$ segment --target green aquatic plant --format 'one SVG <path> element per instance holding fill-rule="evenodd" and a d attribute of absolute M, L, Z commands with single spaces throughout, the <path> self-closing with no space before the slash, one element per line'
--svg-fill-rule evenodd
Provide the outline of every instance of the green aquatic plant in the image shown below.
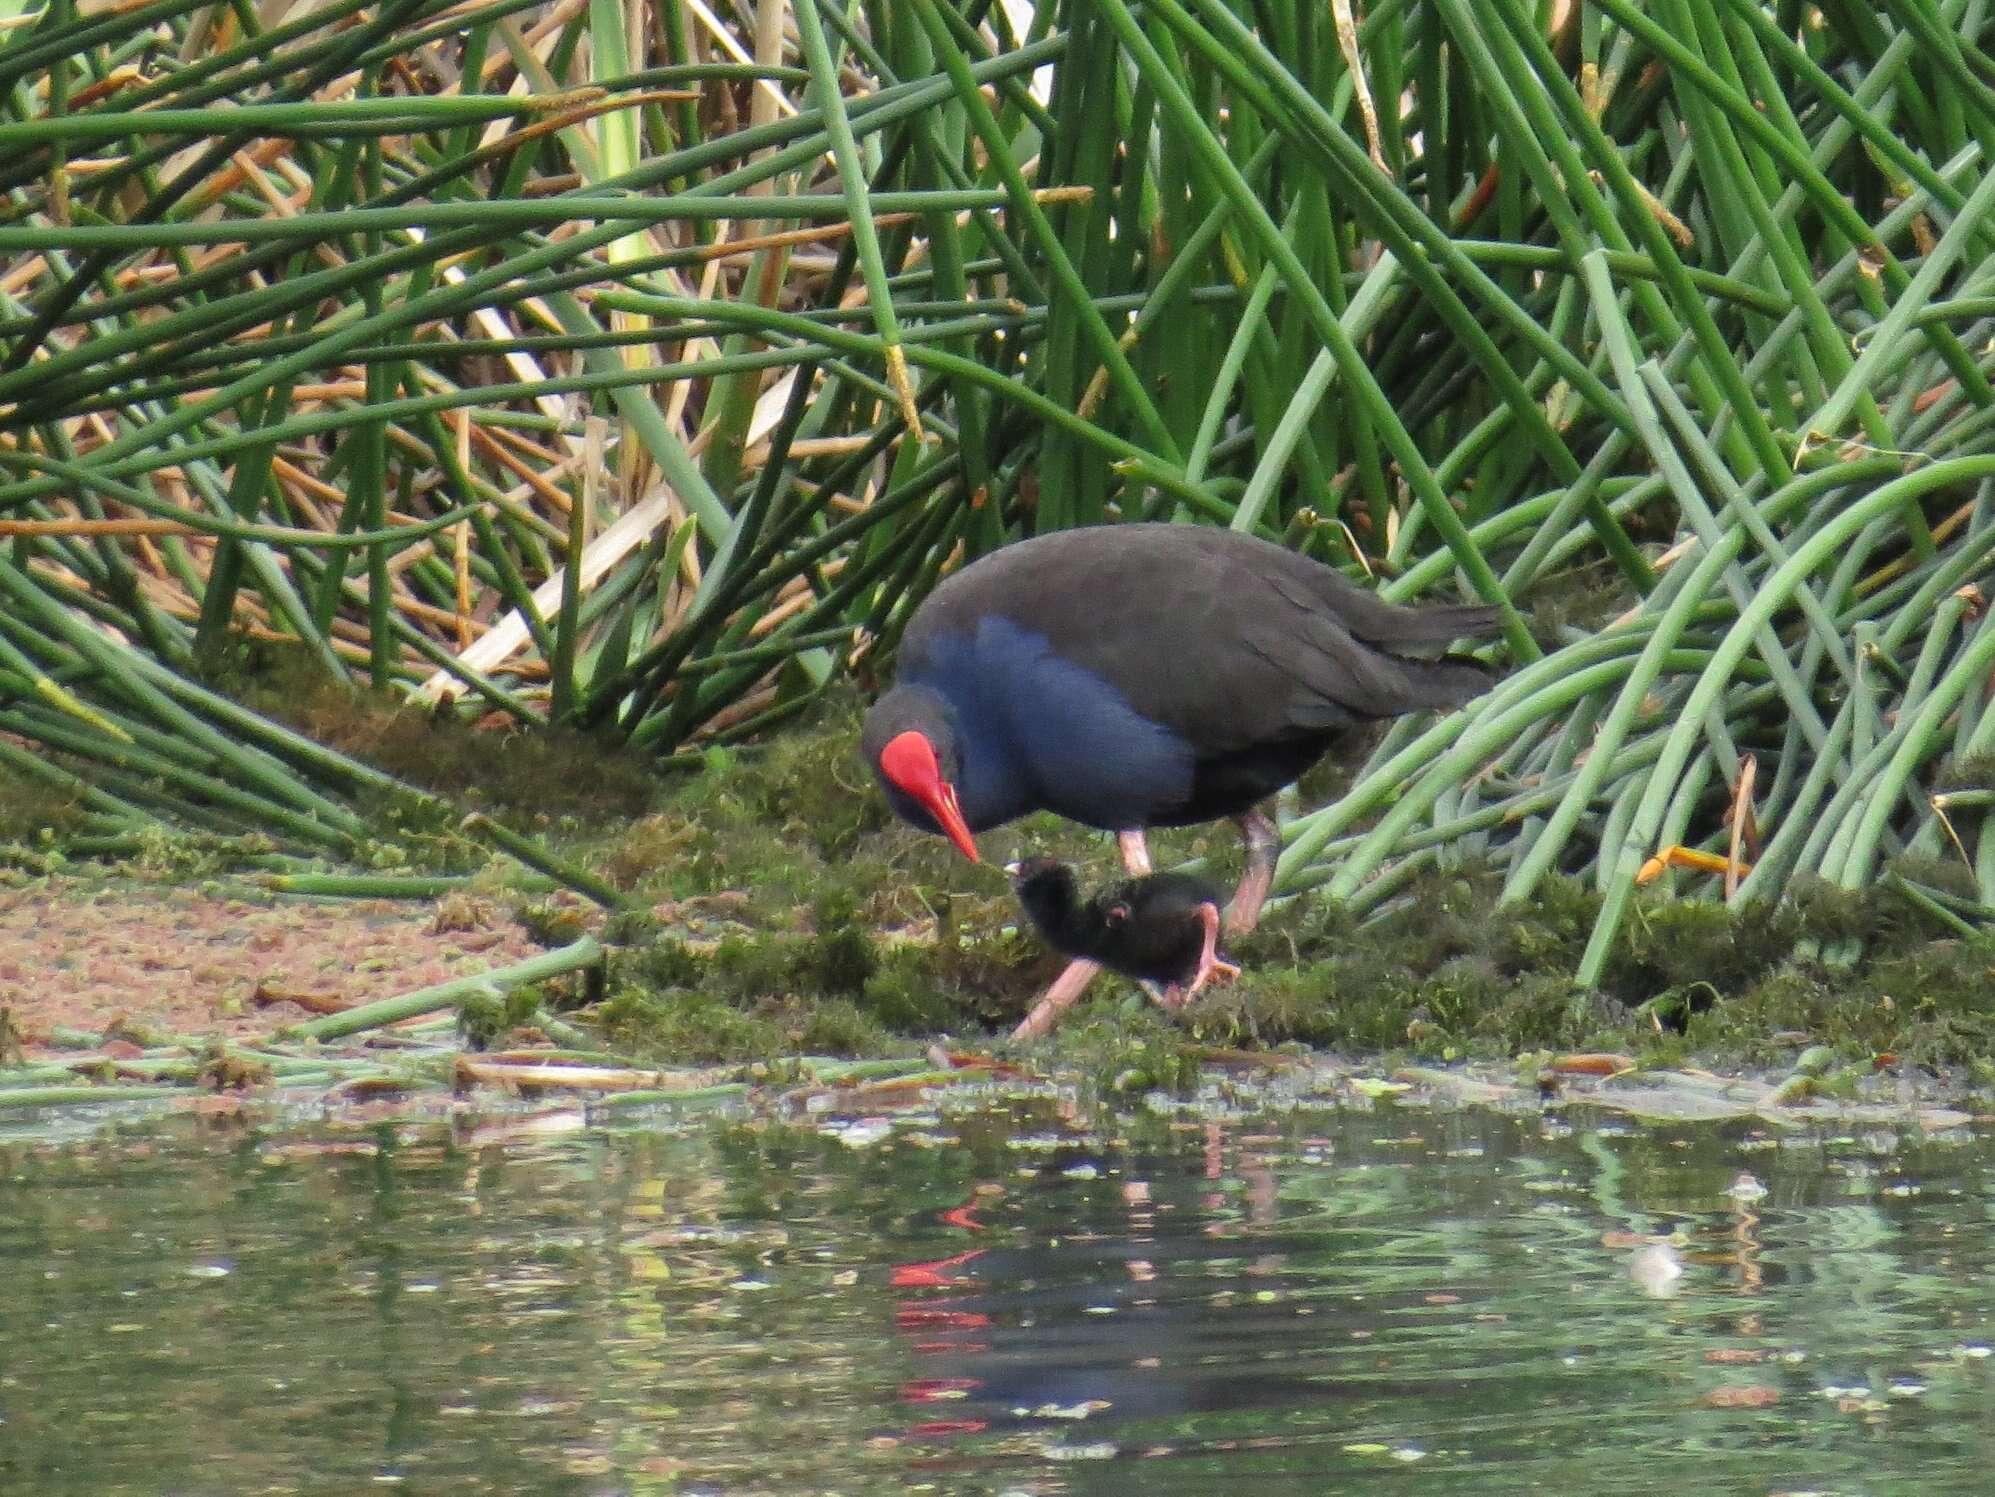
<path fill-rule="evenodd" d="M 481 1051 L 503 1045 L 518 1030 L 533 1023 L 547 1000 L 547 995 L 537 984 L 524 984 L 503 992 L 475 989 L 460 999 L 456 1011 L 456 1024 L 459 1040 L 468 1050 Z"/>

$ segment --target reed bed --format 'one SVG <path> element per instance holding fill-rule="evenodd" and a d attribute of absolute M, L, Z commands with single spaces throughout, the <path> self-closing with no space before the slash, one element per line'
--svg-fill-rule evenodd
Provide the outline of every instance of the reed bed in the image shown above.
<path fill-rule="evenodd" d="M 1995 75 L 1987 0 L 1374 0 L 1371 4 L 957 0 L 654 0 L 346 0 L 252 11 L 184 0 L 125 6 L 53 0 L 0 21 L 0 768 L 82 798 L 85 836 L 113 842 L 159 815 L 289 852 L 350 852 L 363 834 L 351 798 L 387 779 L 203 687 L 203 666 L 240 637 L 281 639 L 332 678 L 507 721 L 600 729 L 668 762 L 772 727 L 842 677 L 889 664 L 899 624 L 944 570 L 1023 532 L 1144 516 L 1248 528 L 1375 577 L 1390 596 L 1477 595 L 1506 609 L 1503 684 L 1452 717 L 1395 728 L 1340 802 L 1288 826 L 1282 883 L 1374 907 L 1435 860 L 1493 861 L 1518 902 L 1556 871 L 1595 879 L 1606 897 L 1581 978 L 1597 976 L 1647 864 L 1685 891 L 1750 901 L 1812 877 L 1854 890 L 1877 880 L 1970 930 L 1995 913 L 1990 612 L 1974 586 L 1994 537 L 1990 271 Z"/>

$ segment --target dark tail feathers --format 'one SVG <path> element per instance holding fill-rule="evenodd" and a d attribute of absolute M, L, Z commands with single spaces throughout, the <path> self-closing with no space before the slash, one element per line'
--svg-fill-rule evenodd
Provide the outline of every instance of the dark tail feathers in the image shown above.
<path fill-rule="evenodd" d="M 1380 629 L 1365 636 L 1373 643 L 1390 647 L 1402 644 L 1443 643 L 1462 637 L 1481 637 L 1497 633 L 1501 626 L 1501 613 L 1498 608 L 1486 605 L 1444 605 L 1393 609 L 1390 629 Z"/>
<path fill-rule="evenodd" d="M 1467 656 L 1452 655 L 1431 661 L 1400 657 L 1398 662 L 1409 689 L 1406 711 L 1418 708 L 1452 709 L 1484 692 L 1493 683 L 1493 672 L 1481 663 Z"/>

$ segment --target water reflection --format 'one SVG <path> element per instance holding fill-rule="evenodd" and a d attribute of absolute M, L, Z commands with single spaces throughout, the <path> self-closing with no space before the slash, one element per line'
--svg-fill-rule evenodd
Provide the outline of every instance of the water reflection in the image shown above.
<path fill-rule="evenodd" d="M 1225 1484 L 1310 1493 L 1374 1485 L 1485 1491 L 1980 1492 L 1991 1460 L 1989 1143 L 1964 1132 L 1943 1139 L 1706 1125 L 1647 1130 L 1579 1114 L 1221 1105 L 1097 1115 L 1061 1097 L 989 1096 L 896 1115 L 626 1123 L 613 1130 L 423 1118 L 331 1119 L 282 1133 L 177 1120 L 80 1138 L 0 1140 L 0 1492 L 347 1492 L 379 1486 L 450 1492 L 1212 1492 Z"/>

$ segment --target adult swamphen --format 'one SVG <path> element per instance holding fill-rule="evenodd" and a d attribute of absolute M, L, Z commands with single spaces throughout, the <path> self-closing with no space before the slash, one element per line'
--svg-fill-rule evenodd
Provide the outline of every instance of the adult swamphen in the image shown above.
<path fill-rule="evenodd" d="M 1221 893 L 1204 879 L 1182 872 L 1155 873 L 1113 885 L 1084 902 L 1079 898 L 1074 868 L 1063 861 L 1041 857 L 1008 864 L 1005 868 L 1022 908 L 1049 946 L 1073 958 L 1082 958 L 1144 984 L 1163 1008 L 1178 1009 L 1215 976 L 1237 976 L 1239 968 L 1220 957 L 1217 946 L 1221 923 Z"/>
<path fill-rule="evenodd" d="M 1499 613 L 1483 606 L 1404 607 L 1387 603 L 1324 565 L 1248 534 L 1197 525 L 1131 523 L 1053 532 L 1001 547 L 944 581 L 915 612 L 902 635 L 897 680 L 866 716 L 861 746 L 896 814 L 978 858 L 973 835 L 1041 808 L 1117 834 L 1130 873 L 1150 872 L 1144 829 L 1234 817 L 1246 839 L 1246 866 L 1226 916 L 1229 931 L 1252 930 L 1272 881 L 1280 837 L 1258 803 L 1302 774 L 1355 725 L 1422 709 L 1455 707 L 1487 687 L 1490 674 L 1472 659 L 1413 659 L 1399 651 L 1495 632 Z M 1041 1001 L 1047 1016 L 1075 1000 L 1096 967 L 1077 960 Z"/>

